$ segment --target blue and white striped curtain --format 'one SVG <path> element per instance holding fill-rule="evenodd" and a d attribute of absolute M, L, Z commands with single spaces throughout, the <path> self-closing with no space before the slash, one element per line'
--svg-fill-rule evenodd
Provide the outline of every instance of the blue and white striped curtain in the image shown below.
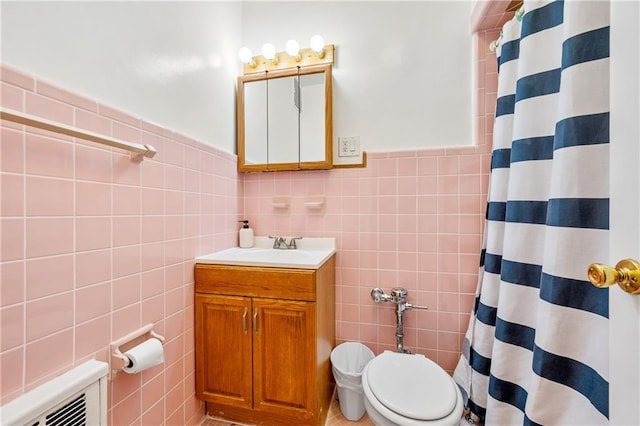
<path fill-rule="evenodd" d="M 608 291 L 593 287 L 585 277 L 590 262 L 608 260 L 609 189 L 609 1 L 524 1 L 524 15 L 505 24 L 498 51 L 499 79 L 485 235 L 476 301 L 454 378 L 467 393 L 469 410 L 489 425 L 534 424 L 561 425 L 592 425 L 608 423 Z"/>

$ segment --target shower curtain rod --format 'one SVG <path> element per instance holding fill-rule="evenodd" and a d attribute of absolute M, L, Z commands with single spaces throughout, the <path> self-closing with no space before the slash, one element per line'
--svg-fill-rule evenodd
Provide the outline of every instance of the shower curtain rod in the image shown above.
<path fill-rule="evenodd" d="M 523 5 L 524 1 L 522 0 L 514 0 L 512 1 L 511 1 L 505 10 L 505 12 L 509 12 L 516 11 Z"/>
<path fill-rule="evenodd" d="M 512 1 L 504 12 L 510 12 L 515 10 L 515 16 L 511 19 L 516 19 L 521 21 L 524 13 L 524 6 L 522 1 Z M 490 43 L 489 48 L 491 52 L 495 52 L 501 41 L 503 34 L 501 30 L 499 37 L 495 40 Z"/>
<path fill-rule="evenodd" d="M 132 143 L 108 137 L 92 132 L 84 130 L 28 114 L 5 108 L 0 108 L 0 119 L 6 120 L 17 123 L 69 136 L 78 138 L 129 151 L 134 154 L 133 158 L 137 160 L 141 160 L 145 157 L 152 158 L 157 152 L 153 145 Z"/>

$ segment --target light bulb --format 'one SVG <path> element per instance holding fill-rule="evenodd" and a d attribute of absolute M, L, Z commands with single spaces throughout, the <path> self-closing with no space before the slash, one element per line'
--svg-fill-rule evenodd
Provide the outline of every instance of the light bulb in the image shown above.
<path fill-rule="evenodd" d="M 240 47 L 238 54 L 240 61 L 246 64 L 250 64 L 252 62 L 253 58 L 253 57 L 252 53 L 250 49 L 246 47 L 242 47 L 241 49 Z"/>
<path fill-rule="evenodd" d="M 262 53 L 265 58 L 269 60 L 271 60 L 275 59 L 276 55 L 276 51 L 274 45 L 269 43 L 267 43 L 263 45 L 262 49 Z"/>
<path fill-rule="evenodd" d="M 319 35 L 315 35 L 311 37 L 310 41 L 310 45 L 311 49 L 317 53 L 321 53 L 324 49 L 325 44 L 323 37 Z"/>
<path fill-rule="evenodd" d="M 295 40 L 291 39 L 293 40 L 288 40 L 286 44 L 285 49 L 288 55 L 294 58 L 298 61 L 300 60 L 299 49 L 300 51 L 299 43 Z"/>

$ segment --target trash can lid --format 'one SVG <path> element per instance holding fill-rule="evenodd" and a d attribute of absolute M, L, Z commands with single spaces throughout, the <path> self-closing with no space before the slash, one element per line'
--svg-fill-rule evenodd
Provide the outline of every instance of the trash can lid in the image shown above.
<path fill-rule="evenodd" d="M 377 399 L 386 407 L 402 416 L 424 421 L 440 419 L 450 414 L 456 407 L 457 397 L 456 386 L 451 377 L 437 364 L 420 354 L 406 354 L 386 351 L 370 362 L 366 374 L 370 389 Z"/>

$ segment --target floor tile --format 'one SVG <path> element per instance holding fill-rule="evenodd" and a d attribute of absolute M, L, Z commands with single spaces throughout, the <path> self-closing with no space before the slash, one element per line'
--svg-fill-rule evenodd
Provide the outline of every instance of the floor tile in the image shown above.
<path fill-rule="evenodd" d="M 342 413 L 337 398 L 334 398 L 331 403 L 325 424 L 325 426 L 373 426 L 373 424 L 366 414 L 358 421 L 350 421 L 345 418 Z M 220 419 L 206 418 L 201 426 L 251 426 L 248 425 L 226 421 Z"/>

